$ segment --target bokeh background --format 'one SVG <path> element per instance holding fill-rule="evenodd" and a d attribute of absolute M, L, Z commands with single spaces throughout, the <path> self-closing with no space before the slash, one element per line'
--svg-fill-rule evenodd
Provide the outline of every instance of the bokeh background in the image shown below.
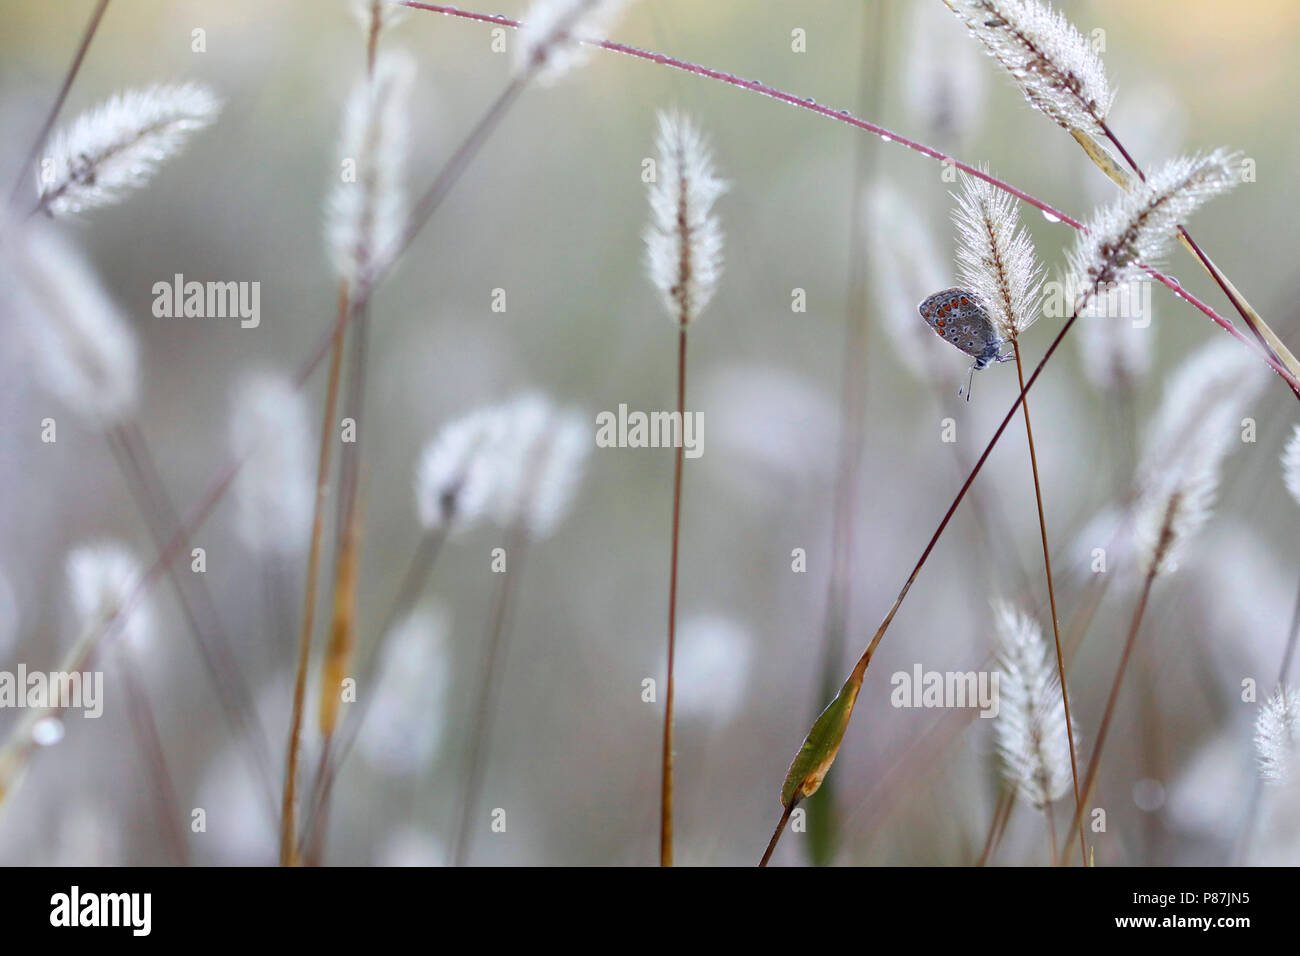
<path fill-rule="evenodd" d="M 955 394 L 968 362 L 922 332 L 915 301 L 954 281 L 950 188 L 936 162 L 845 125 L 725 85 L 599 51 L 581 71 L 525 94 L 375 300 L 365 443 L 366 538 L 360 596 L 361 642 L 371 642 L 415 543 L 412 476 L 420 448 L 452 417 L 530 389 L 587 412 L 672 406 L 676 337 L 643 273 L 644 158 L 652 154 L 656 109 L 678 106 L 708 130 L 730 191 L 720 202 L 728 265 L 714 303 L 691 331 L 689 406 L 705 413 L 705 454 L 686 465 L 680 603 L 683 701 L 678 727 L 677 858 L 683 864 L 754 864 L 776 823 L 785 769 L 825 698 L 821 682 L 846 322 L 865 313 L 866 341 L 849 364 L 862 383 L 863 441 L 847 634 L 835 671 L 846 675 L 1015 392 L 1009 365 L 980 373 L 970 405 Z M 230 388 L 249 369 L 297 370 L 334 316 L 335 287 L 322 239 L 323 203 L 334 176 L 342 103 L 364 65 L 364 40 L 345 3 L 316 0 L 113 0 L 61 117 L 64 122 L 122 88 L 194 79 L 223 96 L 225 110 L 145 191 L 61 228 L 84 249 L 144 343 L 143 425 L 173 499 L 186 513 L 226 461 Z M 509 832 L 475 839 L 474 863 L 642 865 L 657 861 L 660 706 L 641 702 L 641 680 L 663 679 L 672 452 L 596 449 L 570 518 L 532 553 L 522 576 L 483 802 L 509 811 Z M 1300 510 L 1284 491 L 1278 456 L 1300 409 L 1276 378 L 1250 410 L 1259 434 L 1229 457 L 1219 508 L 1176 575 L 1158 585 L 1098 788 L 1110 825 L 1096 840 L 1099 865 L 1221 863 L 1233 859 L 1254 780 L 1251 730 L 1257 706 L 1239 700 L 1243 677 L 1271 690 L 1296 595 Z M 920 577 L 877 655 L 833 776 L 836 863 L 965 864 L 979 857 L 1001 785 L 988 722 L 888 705 L 893 671 L 981 667 L 991 641 L 990 597 L 1009 596 L 1049 623 L 1024 431 L 1011 428 L 978 480 L 983 512 L 968 501 Z M 1080 219 L 1114 190 L 1067 136 L 1029 106 L 937 0 L 658 0 L 635 5 L 613 36 L 848 109 L 990 170 Z M 1255 160 L 1259 176 L 1196 217 L 1194 235 L 1287 341 L 1297 342 L 1295 173 L 1300 161 L 1292 92 L 1300 85 L 1300 8 L 1285 0 L 1119 2 L 1061 3 L 1081 30 L 1103 29 L 1116 129 L 1144 163 L 1203 147 L 1230 145 Z M 454 805 L 495 578 L 487 557 L 503 536 L 488 528 L 453 541 L 423 596 L 437 632 L 388 745 L 361 749 L 344 769 L 330 820 L 327 863 L 441 863 L 454 837 Z M 84 540 L 122 539 L 146 562 L 155 553 L 102 436 L 63 415 L 57 445 L 39 442 L 39 419 L 53 412 L 4 316 L 0 373 L 0 667 L 52 668 L 73 638 L 63 561 Z M 1032 408 L 1064 619 L 1083 601 L 1093 521 L 1129 487 L 1132 442 L 1159 403 L 1164 379 L 1199 346 L 1225 336 L 1201 314 L 1157 288 L 1147 370 L 1127 398 L 1088 379 L 1097 352 L 1073 335 L 1034 391 Z M 23 785 L 0 810 L 0 863 L 172 863 L 110 665 L 108 713 L 97 722 L 70 716 L 65 740 L 36 754 Z M 155 641 L 132 658 L 155 711 L 181 806 L 206 809 L 209 829 L 187 837 L 196 863 L 274 863 L 276 834 L 166 586 L 157 587 Z M 488 26 L 414 10 L 382 42 L 409 50 L 420 64 L 411 127 L 411 189 L 422 190 L 508 79 L 510 57 L 491 52 Z M 276 754 L 284 748 L 295 632 L 266 612 L 264 571 L 242 551 L 226 501 L 199 532 L 214 596 Z M 0 8 L 0 180 L 7 189 L 57 89 L 93 3 L 13 0 Z M 1085 755 L 1099 720 L 1135 595 L 1132 567 L 1108 590 L 1070 679 Z M 151 286 L 172 277 L 261 282 L 262 326 L 242 330 L 234 320 L 153 318 Z M 1270 793 L 1253 863 L 1300 860 L 1300 807 Z M 1046 862 L 1042 822 L 1021 804 L 994 859 L 1003 865 Z M 1023 210 L 1048 269 L 1059 270 L 1073 230 Z M 1225 315 L 1229 306 L 1181 249 L 1166 269 Z M 775 861 L 809 862 L 812 836 L 787 833 Z M 1035 362 L 1057 326 L 1045 318 L 1023 342 Z M 527 4 L 502 0 L 490 10 L 521 17 Z M 808 552 L 807 573 L 791 572 L 793 548 Z M 952 417 L 958 442 L 940 441 L 940 420 Z M 191 53 L 191 30 L 202 27 L 208 51 Z M 490 310 L 494 288 L 508 292 L 506 313 Z M 793 29 L 806 30 L 807 52 L 791 52 Z M 793 289 L 806 290 L 807 312 L 791 311 Z M 321 373 L 306 386 L 320 415 Z M 402 746 L 432 728 L 430 746 Z"/>

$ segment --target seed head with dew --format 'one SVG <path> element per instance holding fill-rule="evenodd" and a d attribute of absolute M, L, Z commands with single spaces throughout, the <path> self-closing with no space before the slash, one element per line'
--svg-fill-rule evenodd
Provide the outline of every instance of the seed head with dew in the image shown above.
<path fill-rule="evenodd" d="M 1231 189 L 1239 180 L 1236 170 L 1239 161 L 1236 154 L 1220 149 L 1204 154 L 1171 160 L 1151 173 L 1145 183 L 1136 183 L 1130 192 L 1098 212 L 1080 233 L 1075 247 L 1068 258 L 1069 272 L 1082 288 L 1085 300 L 1109 286 L 1138 276 L 1142 265 L 1152 266 L 1160 259 L 1179 225 L 1206 201 Z"/>
<path fill-rule="evenodd" d="M 193 133 L 213 123 L 222 107 L 219 98 L 203 85 L 191 83 L 180 85 L 155 85 L 144 89 L 123 91 L 81 116 L 54 136 L 38 169 L 39 207 L 53 216 L 62 216 L 116 203 L 132 190 L 147 184 L 163 162 L 179 153 Z"/>
<path fill-rule="evenodd" d="M 140 564 L 127 548 L 117 542 L 102 542 L 80 546 L 69 553 L 66 564 L 70 600 L 75 613 L 79 630 L 84 634 L 103 627 L 130 606 L 129 616 L 120 625 L 120 637 L 137 649 L 146 647 L 152 631 L 152 612 L 143 598 L 131 606 L 134 593 L 143 582 L 144 573 Z"/>
<path fill-rule="evenodd" d="M 245 546 L 254 554 L 286 559 L 302 553 L 308 542 L 315 497 L 315 482 L 310 413 L 305 397 L 286 376 L 265 372 L 247 376 L 233 392 L 229 434 L 233 457 L 244 462 L 235 483 L 236 530 Z"/>
<path fill-rule="evenodd" d="M 1029 103 L 1063 128 L 1100 135 L 1113 101 L 1103 64 L 1086 38 L 1074 28 L 1063 14 L 1036 0 L 943 0 L 996 60 L 1010 74 Z"/>
<path fill-rule="evenodd" d="M 505 430 L 504 416 L 499 408 L 491 407 L 470 413 L 450 423 L 424 448 L 416 469 L 415 491 L 419 520 L 427 531 L 466 529 L 485 517 L 499 477 L 494 472 L 499 447 Z"/>
<path fill-rule="evenodd" d="M 645 234 L 648 273 L 670 317 L 681 326 L 687 326 L 700 315 L 712 299 L 722 270 L 723 235 L 718 218 L 712 211 L 714 203 L 727 190 L 727 184 L 716 177 L 711 151 L 701 131 L 689 118 L 675 112 L 660 112 L 657 148 L 659 155 L 655 178 L 648 191 L 652 217 Z"/>
<path fill-rule="evenodd" d="M 537 81 L 544 83 L 554 82 L 571 70 L 584 65 L 588 52 L 580 40 L 585 39 L 602 39 L 633 0 L 534 0 L 523 18 L 515 48 L 515 75 L 526 75 L 535 69 Z"/>
<path fill-rule="evenodd" d="M 17 287 L 23 326 L 28 336 L 36 373 L 45 387 L 76 414 L 100 427 L 112 427 L 130 418 L 136 410 L 140 388 L 140 361 L 135 334 L 79 251 L 50 228 L 29 229 L 16 254 Z"/>
<path fill-rule="evenodd" d="M 1041 808 L 1061 797 L 1070 786 L 1072 775 L 1069 744 L 1062 692 L 1053 658 L 1049 653 L 1039 625 L 1022 611 L 1007 602 L 995 601 L 993 607 L 997 643 L 996 654 L 1001 674 L 999 686 L 999 709 L 994 721 L 994 729 L 1007 783 L 1036 807 Z"/>
<path fill-rule="evenodd" d="M 1293 433 L 1284 450 L 1282 457 L 1283 475 L 1286 489 L 1296 503 L 1300 505 L 1300 424 L 1293 427 Z"/>
<path fill-rule="evenodd" d="M 415 73 L 415 63 L 406 53 L 388 52 L 379 55 L 373 73 L 356 84 L 346 105 L 339 153 L 342 178 L 332 190 L 327 207 L 326 238 L 332 260 L 339 277 L 349 283 L 356 299 L 377 274 L 385 270 L 399 246 L 408 215 L 405 179 L 411 90 Z"/>
<path fill-rule="evenodd" d="M 594 440 L 585 415 L 570 409 L 559 409 L 539 394 L 526 394 L 501 407 L 502 422 L 500 436 L 492 455 L 496 486 L 490 498 L 494 519 L 505 528 L 520 524 L 535 540 L 550 536 L 567 515 L 581 483 Z"/>
<path fill-rule="evenodd" d="M 957 259 L 962 284 L 974 293 L 986 309 L 1003 338 L 1013 341 L 1038 318 L 1044 275 L 1028 230 L 1020 224 L 1014 197 L 977 178 L 966 176 L 960 194 L 952 194 L 957 204 L 953 219 L 958 231 Z"/>
<path fill-rule="evenodd" d="M 1182 547 L 1209 519 L 1224 459 L 1236 442 L 1241 417 L 1267 383 L 1267 374 L 1250 353 L 1231 342 L 1216 341 L 1200 349 L 1175 372 L 1167 385 L 1162 402 L 1146 432 L 1137 479 L 1138 495 L 1135 503 L 1134 532 L 1141 573 L 1165 574 L 1176 570 Z"/>
<path fill-rule="evenodd" d="M 1259 773 L 1264 782 L 1272 784 L 1284 784 L 1293 777 L 1300 757 L 1300 689 L 1279 687 L 1261 707 L 1255 724 L 1255 742 Z"/>

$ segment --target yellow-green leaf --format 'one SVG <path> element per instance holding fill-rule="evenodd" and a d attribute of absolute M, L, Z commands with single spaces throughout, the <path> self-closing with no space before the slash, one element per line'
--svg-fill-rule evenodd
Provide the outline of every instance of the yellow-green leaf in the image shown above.
<path fill-rule="evenodd" d="M 845 683 L 835 698 L 818 717 L 790 767 L 782 789 L 781 802 L 787 807 L 797 800 L 810 796 L 816 792 L 835 759 L 846 729 L 861 686 L 861 676 L 855 672 Z"/>

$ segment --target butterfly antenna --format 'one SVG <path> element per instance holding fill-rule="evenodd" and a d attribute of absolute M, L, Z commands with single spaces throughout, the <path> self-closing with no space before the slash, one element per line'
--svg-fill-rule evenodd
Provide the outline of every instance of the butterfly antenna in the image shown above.
<path fill-rule="evenodd" d="M 965 394 L 966 400 L 969 403 L 973 382 L 973 375 L 976 367 L 973 363 L 968 372 L 968 377 L 964 387 L 959 388 L 959 396 Z"/>

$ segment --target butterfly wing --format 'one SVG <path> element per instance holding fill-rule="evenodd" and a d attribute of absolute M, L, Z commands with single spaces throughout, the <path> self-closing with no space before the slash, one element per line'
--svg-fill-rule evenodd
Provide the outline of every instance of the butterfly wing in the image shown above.
<path fill-rule="evenodd" d="M 970 291 L 960 288 L 950 288 L 927 297 L 918 307 L 918 312 L 935 333 L 963 352 L 986 363 L 990 348 L 995 354 L 1001 345 L 1001 338 L 986 311 Z"/>

